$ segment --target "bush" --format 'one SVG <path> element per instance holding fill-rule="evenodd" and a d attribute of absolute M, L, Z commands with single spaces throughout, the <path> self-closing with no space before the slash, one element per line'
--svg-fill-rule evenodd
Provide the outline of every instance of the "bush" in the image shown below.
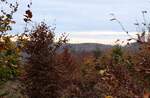
<path fill-rule="evenodd" d="M 29 97 L 30 98 L 59 98 L 60 96 L 61 85 L 62 85 L 60 80 L 59 80 L 61 76 L 61 71 L 63 70 L 59 70 L 57 69 L 56 56 L 56 51 L 62 44 L 66 42 L 66 37 L 64 36 L 61 37 L 58 42 L 55 42 L 54 36 L 54 32 L 44 23 L 42 22 L 34 29 L 29 33 L 28 37 L 29 39 L 25 46 L 24 51 L 24 52 L 28 54 L 28 56 L 25 63 L 25 71 L 26 73 L 23 82 L 24 83 L 26 88 L 26 92 Z"/>

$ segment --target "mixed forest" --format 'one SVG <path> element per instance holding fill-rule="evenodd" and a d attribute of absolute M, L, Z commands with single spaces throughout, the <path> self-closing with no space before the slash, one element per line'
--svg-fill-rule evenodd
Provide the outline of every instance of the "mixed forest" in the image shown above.
<path fill-rule="evenodd" d="M 150 31 L 150 25 L 146 22 L 142 23 L 142 32 L 137 32 L 137 37 L 133 37 L 129 36 L 128 43 L 125 47 L 117 44 L 108 49 L 103 52 L 99 49 L 95 49 L 94 51 L 83 51 L 79 53 L 72 51 L 69 47 L 64 47 L 68 42 L 68 38 L 65 33 L 60 33 L 60 37 L 56 40 L 55 33 L 55 27 L 52 27 L 43 22 L 41 22 L 37 25 L 30 27 L 29 23 L 32 23 L 32 17 L 34 14 L 30 8 L 32 6 L 32 2 L 26 4 L 27 8 L 23 16 L 24 16 L 23 20 L 25 24 L 24 32 L 18 34 L 13 31 L 12 25 L 16 23 L 16 20 L 13 19 L 13 15 L 16 14 L 19 5 L 17 1 L 16 2 L 12 2 L 5 0 L 0 0 L 0 7 L 2 3 L 8 9 L 1 9 L 0 16 L 0 98 L 150 98 L 150 34 L 148 34 Z M 136 45 L 138 45 L 138 49 L 132 50 L 130 48 L 130 40 L 134 40 Z M 115 17 L 112 21 L 119 21 Z M 147 11 L 144 11 L 142 13 L 146 15 Z M 139 26 L 139 22 L 134 25 Z"/>

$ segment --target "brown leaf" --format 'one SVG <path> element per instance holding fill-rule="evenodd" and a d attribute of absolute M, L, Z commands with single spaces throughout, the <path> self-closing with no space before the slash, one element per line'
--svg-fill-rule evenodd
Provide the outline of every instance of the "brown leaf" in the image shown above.
<path fill-rule="evenodd" d="M 27 10 L 26 13 L 28 17 L 28 18 L 32 18 L 32 12 L 29 10 Z"/>
<path fill-rule="evenodd" d="M 24 21 L 27 22 L 29 20 L 26 18 L 24 18 Z"/>

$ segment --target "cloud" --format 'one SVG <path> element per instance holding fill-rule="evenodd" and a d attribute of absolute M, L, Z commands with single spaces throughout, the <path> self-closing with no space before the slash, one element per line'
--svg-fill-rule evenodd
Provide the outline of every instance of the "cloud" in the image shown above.
<path fill-rule="evenodd" d="M 68 42 L 73 43 L 95 43 L 110 44 L 117 44 L 115 43 L 116 41 L 116 40 L 120 39 L 120 42 L 124 41 L 125 42 L 124 44 L 126 43 L 127 39 L 131 38 L 124 32 L 119 32 L 103 31 L 94 31 L 92 32 L 73 32 L 69 33 L 68 39 L 69 37 L 70 41 Z M 137 32 L 136 34 L 136 32 L 132 32 L 128 33 L 133 37 L 136 37 Z"/>
<path fill-rule="evenodd" d="M 122 31 L 121 27 L 117 23 L 109 21 L 110 17 L 111 18 L 109 14 L 111 13 L 115 13 L 117 17 L 123 24 L 127 30 L 131 32 L 135 32 L 135 27 L 133 24 L 135 21 L 137 19 L 141 21 L 143 19 L 138 17 L 142 17 L 141 12 L 143 10 L 147 10 L 150 8 L 149 6 L 149 2 L 146 0 L 43 0 L 45 1 L 37 0 L 32 0 L 33 4 L 31 7 L 32 7 L 33 15 L 33 21 L 40 22 L 44 20 L 45 21 L 50 25 L 54 23 L 55 25 L 56 23 L 57 32 L 68 32 L 70 35 L 70 39 L 74 42 L 80 42 L 78 41 L 80 38 L 81 42 L 100 42 L 109 43 L 113 41 L 111 40 L 116 40 L 117 38 L 124 39 L 126 38 L 126 34 L 122 32 L 120 31 Z M 20 8 L 15 16 L 15 18 L 17 21 L 18 28 L 15 29 L 15 31 L 19 31 L 20 32 L 25 25 L 23 21 L 22 21 L 24 12 L 27 8 L 25 4 L 27 0 L 21 0 L 20 7 Z M 59 36 L 60 33 L 55 34 Z"/>
<path fill-rule="evenodd" d="M 117 40 L 113 39 L 97 39 L 83 38 L 71 38 L 69 41 L 69 43 L 95 43 L 106 44 L 110 44 L 108 45 L 113 44 L 111 45 L 115 44 L 115 41 Z"/>
<path fill-rule="evenodd" d="M 149 4 L 148 1 L 140 0 L 46 0 L 43 2 L 39 0 L 33 0 L 33 6 L 32 6 L 35 17 L 38 16 L 39 16 L 39 18 L 35 18 L 36 21 L 41 19 L 45 17 L 46 21 L 52 21 L 56 19 L 57 20 L 56 23 L 58 27 L 57 27 L 59 31 L 77 31 L 75 30 L 81 31 L 85 31 L 86 29 L 91 31 L 92 30 L 100 30 L 119 31 L 121 30 L 118 26 L 117 24 L 111 24 L 113 23 L 109 21 L 110 17 L 109 13 L 116 13 L 116 15 L 126 26 L 130 31 L 134 31 L 135 29 L 133 24 L 140 13 L 142 9 L 143 10 L 148 9 Z"/>

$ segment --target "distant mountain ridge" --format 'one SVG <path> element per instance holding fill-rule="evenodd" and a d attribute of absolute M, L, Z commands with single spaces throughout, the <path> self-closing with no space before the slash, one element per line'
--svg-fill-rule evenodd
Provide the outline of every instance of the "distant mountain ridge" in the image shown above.
<path fill-rule="evenodd" d="M 102 51 L 105 51 L 112 48 L 114 45 L 110 45 L 95 43 L 87 43 L 73 44 L 69 43 L 64 45 L 63 45 L 61 49 L 65 47 L 67 47 L 72 51 L 80 52 L 84 51 L 88 52 L 93 51 L 98 49 Z M 132 44 L 123 46 L 123 49 L 127 49 L 133 51 L 137 51 L 139 48 L 139 44 L 137 43 L 130 43 Z"/>
<path fill-rule="evenodd" d="M 63 45 L 63 47 L 67 47 L 73 51 L 80 52 L 85 51 L 89 52 L 87 51 L 95 51 L 93 50 L 99 49 L 103 51 L 104 50 L 106 50 L 112 48 L 112 45 L 108 45 L 96 43 L 82 43 L 78 44 L 69 44 Z"/>

